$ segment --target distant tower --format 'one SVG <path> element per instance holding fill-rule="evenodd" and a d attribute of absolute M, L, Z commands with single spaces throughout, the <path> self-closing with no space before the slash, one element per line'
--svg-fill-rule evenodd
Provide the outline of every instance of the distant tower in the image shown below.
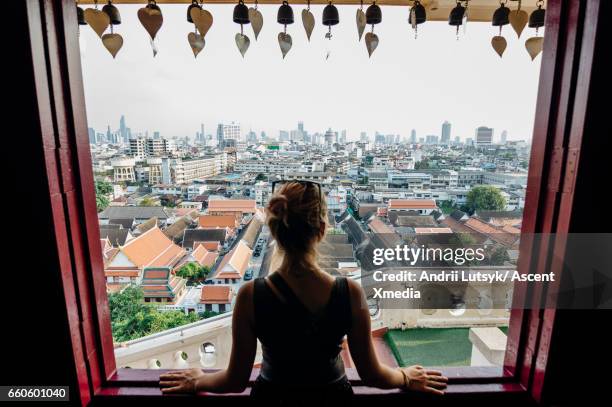
<path fill-rule="evenodd" d="M 451 132 L 451 125 L 452 124 L 447 121 L 446 121 L 442 124 L 441 139 L 441 144 L 445 144 L 446 145 L 450 144 Z"/>
<path fill-rule="evenodd" d="M 500 143 L 502 144 L 506 144 L 507 140 L 507 131 L 505 130 L 503 130 L 500 137 Z"/>
<path fill-rule="evenodd" d="M 476 141 L 476 146 L 490 146 L 493 142 L 493 128 L 489 128 L 485 126 L 481 126 L 476 129 L 476 133 L 475 137 Z"/>
<path fill-rule="evenodd" d="M 415 129 L 412 129 L 411 132 L 410 142 L 413 144 L 416 144 L 417 142 L 417 134 Z"/>
<path fill-rule="evenodd" d="M 128 143 L 129 141 L 129 133 L 126 125 L 125 116 L 121 115 L 120 121 L 119 130 L 120 137 L 123 143 Z"/>
<path fill-rule="evenodd" d="M 217 144 L 218 146 L 222 146 L 224 137 L 223 125 L 224 124 L 220 123 L 217 128 L 216 137 Z"/>

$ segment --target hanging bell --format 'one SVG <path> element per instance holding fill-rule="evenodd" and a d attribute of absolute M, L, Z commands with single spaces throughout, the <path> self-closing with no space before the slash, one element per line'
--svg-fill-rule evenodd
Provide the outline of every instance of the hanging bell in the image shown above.
<path fill-rule="evenodd" d="M 192 3 L 188 6 L 187 13 L 187 20 L 189 23 L 193 23 L 193 21 L 191 17 L 191 10 L 194 8 L 200 8 L 201 10 L 201 6 L 198 4 L 197 0 L 192 0 Z"/>
<path fill-rule="evenodd" d="M 365 14 L 366 16 L 366 23 L 369 25 L 377 24 L 381 23 L 382 19 L 382 12 L 380 7 L 374 3 L 368 7 Z"/>
<path fill-rule="evenodd" d="M 161 9 L 160 8 L 155 2 L 155 0 L 149 0 L 148 4 L 145 6 L 146 8 L 158 11 L 161 13 Z"/>
<path fill-rule="evenodd" d="M 495 10 L 494 15 L 493 13 L 492 24 L 494 26 L 501 26 L 509 24 L 509 17 L 510 9 L 507 7 L 502 3 L 499 8 Z"/>
<path fill-rule="evenodd" d="M 426 11 L 424 6 L 417 0 L 415 0 L 414 4 L 410 11 L 411 15 L 411 22 L 414 18 L 414 23 L 418 25 L 424 23 L 426 20 Z"/>
<path fill-rule="evenodd" d="M 121 19 L 119 11 L 112 3 L 113 2 L 109 1 L 108 2 L 102 9 L 102 11 L 106 13 L 109 17 L 112 25 L 117 25 L 121 24 Z"/>
<path fill-rule="evenodd" d="M 465 13 L 466 9 L 462 6 L 460 2 L 457 2 L 457 5 L 450 12 L 448 21 L 449 25 L 454 26 L 460 26 L 463 24 L 463 20 Z"/>
<path fill-rule="evenodd" d="M 249 24 L 250 20 L 248 14 L 248 7 L 244 4 L 243 0 L 239 0 L 239 2 L 235 7 L 233 13 L 233 20 L 235 23 L 242 24 Z"/>
<path fill-rule="evenodd" d="M 339 23 L 339 16 L 338 9 L 330 1 L 328 5 L 323 9 L 322 20 L 323 24 L 327 26 L 330 26 L 335 25 Z"/>
<path fill-rule="evenodd" d="M 287 1 L 283 1 L 282 5 L 279 7 L 277 15 L 277 22 L 280 24 L 284 25 L 293 24 L 294 22 L 294 15 L 293 11 L 291 7 L 288 3 Z"/>
<path fill-rule="evenodd" d="M 80 7 L 76 6 L 77 12 L 77 20 L 79 25 L 87 25 L 87 22 L 85 21 L 84 14 L 84 10 Z"/>
<path fill-rule="evenodd" d="M 540 4 L 537 9 L 532 12 L 529 18 L 529 21 L 528 26 L 531 28 L 539 28 L 544 26 L 545 22 L 545 9 L 542 8 L 541 4 Z"/>

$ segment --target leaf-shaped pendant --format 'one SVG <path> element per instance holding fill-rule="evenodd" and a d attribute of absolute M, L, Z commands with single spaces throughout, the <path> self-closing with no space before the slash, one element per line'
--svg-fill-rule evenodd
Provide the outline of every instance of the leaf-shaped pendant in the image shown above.
<path fill-rule="evenodd" d="M 315 20 L 313 14 L 307 9 L 303 9 L 302 12 L 302 18 L 304 29 L 305 29 L 308 41 L 310 41 L 311 35 L 313 31 L 315 24 Z"/>
<path fill-rule="evenodd" d="M 282 32 L 281 31 L 278 35 L 278 40 L 282 54 L 283 58 L 284 59 L 287 54 L 288 53 L 292 46 L 292 39 L 290 35 L 286 33 Z"/>
<path fill-rule="evenodd" d="M 369 32 L 365 34 L 365 40 L 367 51 L 368 49 L 369 56 L 370 58 L 373 53 L 377 47 L 379 43 L 379 39 L 377 35 L 375 33 Z"/>
<path fill-rule="evenodd" d="M 245 35 L 240 33 L 236 33 L 235 40 L 238 48 L 243 58 L 250 45 L 250 41 L 248 37 Z"/>
<path fill-rule="evenodd" d="M 205 45 L 205 40 L 204 36 L 193 32 L 192 32 L 188 34 L 188 41 L 193 52 L 195 58 L 202 51 Z"/>
<path fill-rule="evenodd" d="M 161 27 L 163 23 L 163 17 L 161 11 L 151 8 L 144 7 L 139 9 L 137 14 L 139 19 L 141 23 L 149 34 L 152 40 L 154 40 L 157 33 Z"/>
<path fill-rule="evenodd" d="M 258 36 L 263 26 L 263 18 L 262 13 L 258 10 L 254 8 L 249 8 L 248 11 L 249 20 L 250 20 L 254 33 L 255 39 L 257 42 Z"/>
<path fill-rule="evenodd" d="M 358 33 L 358 40 L 360 41 L 363 35 L 367 22 L 367 20 L 365 14 L 362 9 L 357 9 L 356 16 L 356 21 Z"/>
<path fill-rule="evenodd" d="M 507 42 L 505 38 L 501 36 L 494 36 L 491 41 L 491 44 L 494 49 L 501 58 L 507 46 Z"/>
<path fill-rule="evenodd" d="M 110 18 L 108 14 L 100 10 L 89 8 L 84 10 L 84 18 L 88 25 L 95 31 L 97 35 L 101 38 L 103 33 L 107 29 L 110 24 Z"/>
<path fill-rule="evenodd" d="M 212 14 L 208 11 L 204 9 L 197 7 L 192 7 L 190 13 L 190 15 L 193 21 L 201 36 L 205 36 L 211 27 L 213 23 L 213 18 Z"/>
<path fill-rule="evenodd" d="M 123 44 L 123 39 L 121 35 L 114 33 L 109 34 L 104 34 L 102 37 L 102 42 L 105 47 L 111 54 L 115 58 L 118 52 L 121 48 Z"/>
<path fill-rule="evenodd" d="M 527 24 L 529 18 L 527 13 L 523 10 L 518 10 L 510 12 L 509 19 L 510 24 L 517 34 L 519 38 L 523 30 Z"/>
<path fill-rule="evenodd" d="M 533 61 L 542 51 L 543 47 L 543 37 L 533 37 L 526 40 L 525 45 L 526 48 Z"/>

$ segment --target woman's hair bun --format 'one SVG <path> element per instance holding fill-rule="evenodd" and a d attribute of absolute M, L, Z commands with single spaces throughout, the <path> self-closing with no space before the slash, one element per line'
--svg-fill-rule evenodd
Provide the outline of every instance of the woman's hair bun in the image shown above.
<path fill-rule="evenodd" d="M 281 194 L 277 194 L 269 201 L 268 206 L 269 211 L 274 217 L 283 222 L 286 227 L 288 227 L 289 205 L 288 199 L 285 195 Z"/>

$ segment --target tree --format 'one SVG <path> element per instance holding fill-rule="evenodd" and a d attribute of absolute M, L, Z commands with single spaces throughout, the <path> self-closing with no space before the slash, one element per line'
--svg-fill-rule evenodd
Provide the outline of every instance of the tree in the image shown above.
<path fill-rule="evenodd" d="M 194 285 L 203 281 L 204 281 L 210 272 L 210 268 L 206 266 L 201 266 L 195 262 L 191 262 L 182 266 L 176 273 L 177 276 L 184 278 L 188 280 L 187 285 Z"/>
<path fill-rule="evenodd" d="M 104 210 L 108 206 L 110 202 L 108 196 L 108 195 L 112 193 L 113 189 L 112 184 L 106 181 L 95 181 L 95 185 L 96 201 L 97 211 L 100 212 Z"/>
<path fill-rule="evenodd" d="M 109 295 L 109 305 L 111 313 L 111 325 L 114 340 L 120 342 L 130 340 L 197 321 L 202 317 L 193 313 L 187 315 L 181 311 L 159 311 L 155 306 L 144 303 L 144 295 L 141 287 L 129 286 L 122 291 Z"/>
<path fill-rule="evenodd" d="M 262 173 L 260 173 L 256 176 L 255 181 L 263 181 L 267 180 L 268 177 L 264 174 Z"/>
<path fill-rule="evenodd" d="M 470 214 L 472 214 L 476 211 L 481 210 L 503 210 L 506 206 L 506 201 L 499 189 L 493 186 L 485 185 L 481 185 L 472 188 L 467 195 L 467 204 Z"/>
<path fill-rule="evenodd" d="M 414 169 L 417 170 L 427 169 L 430 167 L 429 162 L 430 161 L 426 158 L 422 160 L 415 163 Z"/>
<path fill-rule="evenodd" d="M 140 201 L 140 206 L 157 206 L 153 199 L 148 197 L 144 198 Z"/>

